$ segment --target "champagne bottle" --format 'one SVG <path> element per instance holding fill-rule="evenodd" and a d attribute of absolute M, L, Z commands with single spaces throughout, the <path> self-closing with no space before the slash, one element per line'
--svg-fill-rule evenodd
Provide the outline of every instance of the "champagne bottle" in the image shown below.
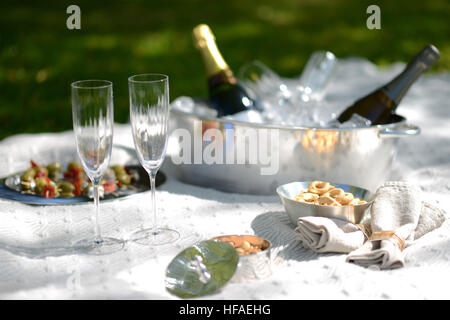
<path fill-rule="evenodd" d="M 426 71 L 439 59 L 440 55 L 438 49 L 432 45 L 427 45 L 406 67 L 400 74 L 387 84 L 377 90 L 358 100 L 352 105 L 343 111 L 338 117 L 338 121 L 342 123 L 350 119 L 353 114 L 358 114 L 370 120 L 372 125 L 392 123 L 394 117 L 394 113 L 401 100 L 405 95 L 410 87 L 418 78 L 422 73 Z"/>
<path fill-rule="evenodd" d="M 204 24 L 200 24 L 193 29 L 193 38 L 196 48 L 200 51 L 206 71 L 208 82 L 209 96 L 211 104 L 218 112 L 218 116 L 225 116 L 235 114 L 239 112 L 254 109 L 260 109 L 257 101 L 251 97 L 244 87 L 240 85 L 222 56 L 216 45 L 215 38 L 208 26 Z"/>

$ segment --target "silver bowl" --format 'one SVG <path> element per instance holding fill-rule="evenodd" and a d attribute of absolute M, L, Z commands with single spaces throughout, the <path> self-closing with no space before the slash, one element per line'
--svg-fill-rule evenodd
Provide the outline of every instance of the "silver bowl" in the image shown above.
<path fill-rule="evenodd" d="M 399 139 L 420 134 L 420 128 L 407 123 L 405 117 L 397 116 L 393 123 L 362 128 L 314 128 L 270 125 L 250 123 L 222 118 L 218 119 L 195 115 L 171 108 L 171 132 L 167 152 L 168 160 L 164 162 L 162 170 L 177 179 L 187 183 L 234 193 L 272 195 L 278 186 L 293 181 L 315 180 L 317 176 L 326 181 L 334 181 L 363 187 L 373 192 L 392 176 Z M 222 151 L 222 161 L 205 162 L 202 156 L 212 149 Z M 221 138 L 215 139 L 207 138 L 206 132 L 215 132 Z M 237 155 L 243 156 L 239 162 Z"/>
<path fill-rule="evenodd" d="M 330 182 L 334 187 L 343 189 L 346 192 L 351 192 L 356 197 L 366 201 L 368 203 L 358 205 L 350 206 L 349 205 L 340 207 L 332 206 L 320 205 L 305 203 L 293 200 L 293 198 L 307 188 L 312 181 L 306 181 L 302 182 L 294 182 L 282 185 L 277 188 L 277 192 L 292 223 L 297 224 L 298 217 L 315 216 L 331 218 L 336 218 L 348 221 L 355 224 L 361 222 L 365 212 L 370 206 L 374 198 L 374 194 L 363 188 L 345 184 L 334 183 Z"/>

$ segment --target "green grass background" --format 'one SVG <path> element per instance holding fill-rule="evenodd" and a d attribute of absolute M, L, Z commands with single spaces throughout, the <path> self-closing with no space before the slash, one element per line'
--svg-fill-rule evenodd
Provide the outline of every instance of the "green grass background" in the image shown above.
<path fill-rule="evenodd" d="M 170 78 L 171 100 L 181 95 L 206 96 L 207 92 L 203 66 L 199 55 L 192 45 L 191 29 L 200 22 L 209 24 L 216 36 L 219 48 L 230 66 L 236 71 L 245 63 L 254 59 L 261 60 L 281 75 L 288 77 L 298 75 L 312 52 L 323 49 L 333 51 L 338 57 L 359 56 L 364 57 L 382 66 L 398 61 L 407 61 L 427 43 L 432 43 L 440 49 L 442 57 L 431 72 L 450 70 L 450 0 L 410 1 L 288 0 L 169 1 L 132 0 L 124 1 L 43 1 L 24 0 L 14 1 L 3 0 L 0 5 L 0 140 L 12 134 L 70 130 L 72 126 L 69 85 L 76 80 L 94 78 L 108 79 L 114 82 L 115 120 L 122 123 L 128 121 L 128 99 L 127 78 L 132 74 L 152 72 L 167 73 Z M 81 30 L 70 31 L 66 27 L 66 7 L 75 3 L 81 7 Z M 366 9 L 372 3 L 381 7 L 381 30 L 367 30 L 366 25 Z"/>

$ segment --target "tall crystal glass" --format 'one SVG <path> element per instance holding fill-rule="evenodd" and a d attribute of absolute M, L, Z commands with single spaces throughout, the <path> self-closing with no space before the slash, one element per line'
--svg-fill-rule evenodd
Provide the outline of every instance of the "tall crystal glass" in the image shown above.
<path fill-rule="evenodd" d="M 179 238 L 179 233 L 171 229 L 159 227 L 157 223 L 157 214 L 155 196 L 155 181 L 156 175 L 165 158 L 168 136 L 169 108 L 169 81 L 168 76 L 160 74 L 143 74 L 130 77 L 128 81 L 129 87 L 130 109 L 130 119 L 135 147 L 140 163 L 149 175 L 151 187 L 151 205 L 153 216 L 153 226 L 136 232 L 131 236 L 131 240 L 144 245 L 159 245 L 171 243 L 175 241 Z"/>
<path fill-rule="evenodd" d="M 298 93 L 300 96 L 300 101 L 307 102 L 311 100 L 316 101 L 321 101 L 335 72 L 337 65 L 337 59 L 333 53 L 328 51 L 315 51 L 310 57 L 300 76 L 297 86 Z"/>
<path fill-rule="evenodd" d="M 99 189 L 100 181 L 109 164 L 110 160 L 112 145 L 114 117 L 113 102 L 113 87 L 111 81 L 101 80 L 84 80 L 71 83 L 73 126 L 76 140 L 77 150 L 83 169 L 93 184 L 94 194 L 95 216 L 95 236 L 91 239 L 82 240 L 74 246 L 79 248 L 89 254 L 108 254 L 122 249 L 124 245 L 124 241 L 114 238 L 102 237 L 99 221 Z"/>

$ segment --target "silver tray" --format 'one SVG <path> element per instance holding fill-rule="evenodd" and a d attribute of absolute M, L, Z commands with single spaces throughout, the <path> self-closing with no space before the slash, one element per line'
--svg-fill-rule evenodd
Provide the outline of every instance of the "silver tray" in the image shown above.
<path fill-rule="evenodd" d="M 9 177 L 0 179 L 0 198 L 11 200 L 33 205 L 65 205 L 76 204 L 93 201 L 94 200 L 86 196 L 76 196 L 68 198 L 64 197 L 46 198 L 39 195 L 29 194 L 23 193 L 15 189 L 14 186 L 7 182 Z M 132 188 L 126 188 L 120 189 L 112 193 L 105 194 L 101 199 L 101 201 L 109 201 L 117 199 L 123 199 L 135 194 L 150 190 L 150 186 L 148 176 L 145 170 L 140 166 L 134 166 L 130 165 L 129 168 L 138 171 L 139 179 L 134 183 Z M 165 182 L 166 178 L 165 174 L 159 171 L 156 178 L 156 186 L 158 186 Z M 13 177 L 21 174 L 19 174 L 10 176 Z"/>
<path fill-rule="evenodd" d="M 127 198 L 135 194 L 150 190 L 150 185 L 147 172 L 137 162 L 137 157 L 134 149 L 125 146 L 113 145 L 113 160 L 114 164 L 119 163 L 124 165 L 137 172 L 138 177 L 132 188 L 120 189 L 112 193 L 105 194 L 101 201 L 110 201 Z M 19 202 L 32 205 L 70 205 L 84 203 L 93 201 L 94 200 L 86 196 L 75 196 L 70 198 L 58 197 L 48 199 L 39 195 L 29 194 L 20 192 L 11 181 L 14 177 L 22 175 L 25 170 L 20 171 L 2 178 L 0 178 L 0 198 Z M 69 147 L 62 150 L 57 150 L 57 156 L 52 158 L 48 162 L 58 161 L 64 164 L 78 159 L 75 149 Z M 156 177 L 156 186 L 163 184 L 166 180 L 166 176 L 163 172 L 159 171 Z M 40 159 L 39 154 L 32 158 L 37 157 L 39 163 L 46 163 L 46 161 Z M 41 152 L 48 152 L 48 150 L 44 150 Z"/>

